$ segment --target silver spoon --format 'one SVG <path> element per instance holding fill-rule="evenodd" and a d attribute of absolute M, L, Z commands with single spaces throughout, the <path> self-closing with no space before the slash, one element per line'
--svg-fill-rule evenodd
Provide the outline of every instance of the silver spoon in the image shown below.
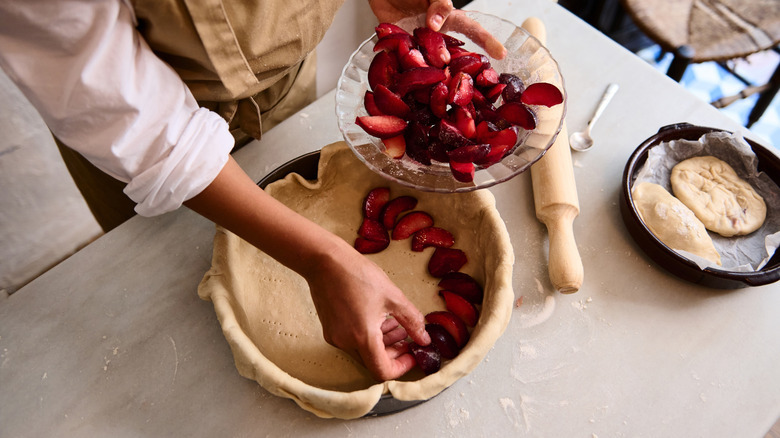
<path fill-rule="evenodd" d="M 620 87 L 615 83 L 611 83 L 605 91 L 596 109 L 585 130 L 571 134 L 570 139 L 570 148 L 576 151 L 587 151 L 593 146 L 594 142 L 590 134 L 591 130 L 607 106 Z"/>

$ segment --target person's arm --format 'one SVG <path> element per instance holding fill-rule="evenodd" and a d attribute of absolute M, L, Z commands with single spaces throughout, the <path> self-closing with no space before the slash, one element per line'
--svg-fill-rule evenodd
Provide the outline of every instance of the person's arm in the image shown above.
<path fill-rule="evenodd" d="M 16 1 L 0 0 L 0 65 L 41 115 L 47 126 L 58 139 L 81 154 L 104 172 L 128 184 L 125 193 L 137 204 L 136 211 L 143 216 L 153 216 L 180 208 L 183 201 L 202 191 L 216 176 L 225 163 L 234 143 L 226 122 L 217 114 L 200 107 L 178 74 L 152 51 L 135 28 L 133 12 L 125 0 L 32 0 Z"/>
<path fill-rule="evenodd" d="M 380 269 L 340 239 L 285 207 L 258 188 L 228 155 L 234 143 L 226 122 L 214 113 L 199 107 L 186 86 L 171 68 L 155 56 L 135 30 L 132 11 L 124 1 L 56 0 L 28 0 L 21 2 L 0 2 L 0 64 L 40 113 L 53 133 L 107 173 L 128 183 L 126 193 L 138 204 L 136 211 L 148 217 L 178 208 L 182 203 L 242 237 L 306 278 L 328 342 L 363 360 L 370 371 L 382 380 L 399 377 L 415 364 L 399 341 L 410 335 L 421 344 L 429 343 L 422 316 Z"/>
<path fill-rule="evenodd" d="M 428 345 L 430 339 L 424 329 L 424 317 L 386 275 L 382 270 L 345 241 L 291 210 L 259 188 L 231 158 L 216 178 L 204 191 L 185 203 L 188 207 L 228 229 L 304 277 L 309 284 L 313 300 L 322 324 L 326 341 L 361 360 L 378 379 L 385 380 L 399 377 L 414 367 L 414 359 L 399 342 L 409 336 L 421 345 Z"/>

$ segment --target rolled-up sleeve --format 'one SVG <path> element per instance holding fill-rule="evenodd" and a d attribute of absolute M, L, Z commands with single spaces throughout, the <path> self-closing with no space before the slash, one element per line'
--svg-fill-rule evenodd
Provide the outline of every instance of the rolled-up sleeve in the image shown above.
<path fill-rule="evenodd" d="M 176 209 L 211 183 L 228 160 L 234 142 L 226 122 L 217 114 L 200 107 L 175 71 L 157 57 L 136 31 L 132 9 L 124 1 L 56 0 L 0 0 L 0 65 L 36 108 L 54 135 L 108 174 L 128 184 L 124 192 L 137 203 L 136 211 L 141 215 L 152 216 Z"/>

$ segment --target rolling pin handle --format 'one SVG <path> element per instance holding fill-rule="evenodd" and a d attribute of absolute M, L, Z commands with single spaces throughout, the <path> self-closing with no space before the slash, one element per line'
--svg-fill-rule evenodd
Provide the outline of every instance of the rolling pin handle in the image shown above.
<path fill-rule="evenodd" d="M 582 262 L 576 244 L 572 225 L 574 217 L 568 215 L 567 219 L 550 221 L 546 223 L 548 229 L 549 243 L 549 272 L 551 283 L 560 293 L 567 294 L 578 292 L 583 282 L 584 274 Z"/>

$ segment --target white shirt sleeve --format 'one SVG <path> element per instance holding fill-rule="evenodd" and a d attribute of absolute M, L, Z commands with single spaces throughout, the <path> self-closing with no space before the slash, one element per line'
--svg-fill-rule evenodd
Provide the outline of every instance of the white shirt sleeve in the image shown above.
<path fill-rule="evenodd" d="M 141 215 L 152 216 L 176 209 L 211 183 L 226 163 L 234 142 L 226 122 L 218 115 L 200 107 L 175 71 L 157 57 L 135 29 L 133 10 L 122 0 L 0 0 L 0 65 L 36 108 L 52 132 L 64 143 L 75 149 L 104 172 L 128 184 L 124 192 L 138 204 L 135 210 Z"/>

